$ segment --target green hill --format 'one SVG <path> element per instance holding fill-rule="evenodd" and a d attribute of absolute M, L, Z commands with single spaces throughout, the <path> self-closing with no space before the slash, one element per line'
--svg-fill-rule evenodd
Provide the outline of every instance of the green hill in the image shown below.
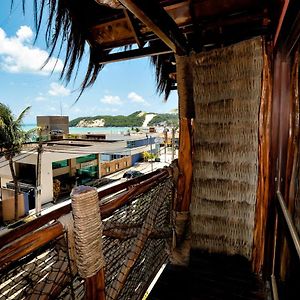
<path fill-rule="evenodd" d="M 74 119 L 69 122 L 69 126 L 72 127 L 78 126 L 83 127 L 99 127 L 103 126 L 108 127 L 140 127 L 144 124 L 145 116 L 149 114 L 141 111 L 137 111 L 127 116 L 119 115 L 118 116 L 100 115 L 92 117 L 81 117 Z M 155 115 L 152 120 L 148 124 L 148 126 L 155 126 L 160 125 L 173 126 L 178 124 L 178 114 L 158 114 L 154 113 Z"/>
<path fill-rule="evenodd" d="M 155 116 L 153 118 L 148 124 L 148 126 L 156 126 L 160 125 L 165 126 L 178 126 L 179 121 L 178 116 L 178 114 L 171 114 L 165 113 L 167 114 L 158 114 Z"/>

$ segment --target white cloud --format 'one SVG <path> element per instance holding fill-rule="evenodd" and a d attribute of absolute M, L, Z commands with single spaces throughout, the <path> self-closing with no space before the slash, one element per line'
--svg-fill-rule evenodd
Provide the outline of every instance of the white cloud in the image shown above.
<path fill-rule="evenodd" d="M 16 35 L 19 41 L 30 41 L 32 39 L 33 35 L 33 33 L 30 27 L 26 26 L 21 26 L 19 30 L 16 33 Z"/>
<path fill-rule="evenodd" d="M 130 92 L 128 95 L 128 97 L 132 102 L 137 103 L 141 103 L 146 105 L 150 105 L 149 104 L 143 97 L 138 94 L 134 92 Z"/>
<path fill-rule="evenodd" d="M 35 101 L 40 102 L 44 101 L 47 99 L 45 97 L 41 96 L 37 96 L 35 99 Z"/>
<path fill-rule="evenodd" d="M 111 105 L 122 105 L 123 103 L 119 96 L 107 95 L 105 95 L 100 101 L 100 102 Z"/>
<path fill-rule="evenodd" d="M 71 89 L 66 88 L 62 85 L 59 84 L 55 82 L 52 82 L 50 85 L 50 90 L 47 92 L 52 96 L 69 96 L 71 91 L 69 90 Z"/>
<path fill-rule="evenodd" d="M 48 57 L 48 52 L 37 47 L 32 46 L 30 43 L 33 37 L 33 33 L 30 27 L 26 26 L 21 26 L 14 37 L 8 37 L 5 32 L 1 27 L 0 30 L 0 69 L 12 73 L 33 73 L 41 75 L 45 75 L 50 74 L 54 69 L 54 72 L 58 72 L 62 70 L 63 64 L 61 60 L 53 57 L 49 61 L 47 65 L 42 68 L 44 64 Z"/>

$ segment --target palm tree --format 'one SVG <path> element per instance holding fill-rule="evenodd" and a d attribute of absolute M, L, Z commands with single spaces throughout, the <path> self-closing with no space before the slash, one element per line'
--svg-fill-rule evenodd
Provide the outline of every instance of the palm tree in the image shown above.
<path fill-rule="evenodd" d="M 25 115 L 29 110 L 30 106 L 26 107 L 15 120 L 14 117 L 9 107 L 2 103 L 0 103 L 0 148 L 2 149 L 2 153 L 5 157 L 9 164 L 10 169 L 14 184 L 15 188 L 15 220 L 19 219 L 18 218 L 18 195 L 19 191 L 18 180 L 15 170 L 13 162 L 14 157 L 21 152 L 22 146 L 24 142 L 28 139 L 29 133 L 24 131 L 21 126 L 23 119 Z"/>

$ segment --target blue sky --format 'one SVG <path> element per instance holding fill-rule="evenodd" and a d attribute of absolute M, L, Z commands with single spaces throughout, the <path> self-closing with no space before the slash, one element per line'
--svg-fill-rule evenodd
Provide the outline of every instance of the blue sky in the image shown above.
<path fill-rule="evenodd" d="M 78 88 L 84 76 L 87 65 L 88 52 L 87 51 L 81 65 L 77 80 L 65 86 L 59 80 L 59 72 L 62 67 L 62 61 L 57 62 L 55 72 L 51 73 L 55 60 L 51 61 L 42 71 L 40 67 L 47 55 L 47 51 L 43 37 L 45 26 L 43 24 L 40 36 L 34 46 L 33 41 L 35 36 L 32 9 L 32 1 L 27 0 L 26 16 L 22 15 L 21 0 L 15 1 L 15 6 L 10 14 L 10 0 L 1 0 L 0 5 L 0 102 L 7 104 L 16 115 L 27 106 L 31 105 L 31 111 L 25 119 L 25 123 L 35 123 L 36 115 L 60 115 L 62 110 L 63 115 L 69 115 L 71 119 L 81 116 L 92 116 L 102 114 L 115 115 L 122 114 L 127 115 L 138 110 L 150 112 L 168 112 L 177 107 L 177 92 L 172 91 L 167 103 L 163 102 L 163 97 L 156 94 L 154 70 L 150 63 L 149 59 L 139 59 L 106 65 L 99 75 L 95 84 L 86 90 L 77 103 L 73 104 L 78 95 Z"/>

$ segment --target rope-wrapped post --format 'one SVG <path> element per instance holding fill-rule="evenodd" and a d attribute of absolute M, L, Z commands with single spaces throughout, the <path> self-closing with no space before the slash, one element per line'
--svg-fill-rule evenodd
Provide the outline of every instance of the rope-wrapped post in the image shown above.
<path fill-rule="evenodd" d="M 105 298 L 104 258 L 102 248 L 102 224 L 100 214 L 98 195 L 97 190 L 91 187 L 81 186 L 73 189 L 71 194 L 72 200 L 72 207 L 74 222 L 74 235 L 76 255 L 76 262 L 79 275 L 85 279 L 85 299 L 91 299 L 104 300 Z"/>

